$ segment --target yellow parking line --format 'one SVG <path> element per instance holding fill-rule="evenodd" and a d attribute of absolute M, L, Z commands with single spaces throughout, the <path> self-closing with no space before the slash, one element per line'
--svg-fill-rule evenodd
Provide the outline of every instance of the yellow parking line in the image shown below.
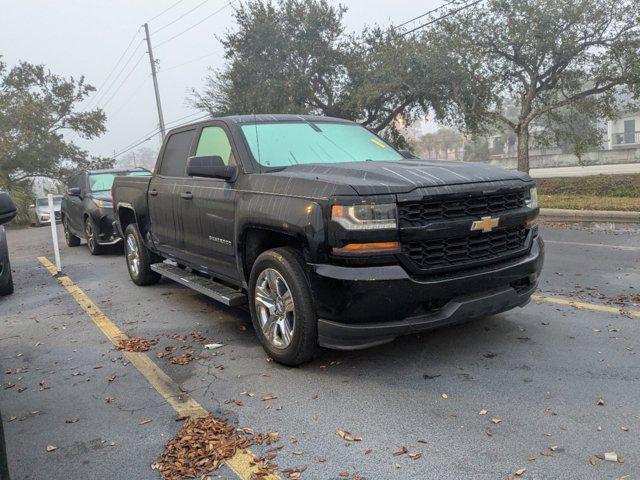
<path fill-rule="evenodd" d="M 171 406 L 181 416 L 199 417 L 210 414 L 198 402 L 180 389 L 165 372 L 160 369 L 145 353 L 131 352 L 123 352 L 130 362 L 147 380 L 151 385 Z M 68 276 L 60 276 L 58 280 L 74 298 L 79 305 L 111 342 L 116 346 L 120 340 L 128 338 L 91 300 Z M 238 451 L 233 457 L 225 462 L 241 480 L 250 480 L 254 473 L 259 473 L 257 468 L 254 464 L 257 457 L 248 449 Z M 54 276 L 58 273 L 56 267 L 45 257 L 37 257 L 41 264 Z M 265 478 L 265 480 L 279 480 L 280 476 L 273 474 Z"/>
<path fill-rule="evenodd" d="M 540 302 L 546 302 L 561 305 L 566 305 L 578 308 L 604 312 L 618 314 L 623 314 L 640 318 L 640 311 L 629 310 L 596 304 L 573 301 L 565 299 L 553 297 L 548 297 L 537 295 L 532 295 L 532 300 Z"/>

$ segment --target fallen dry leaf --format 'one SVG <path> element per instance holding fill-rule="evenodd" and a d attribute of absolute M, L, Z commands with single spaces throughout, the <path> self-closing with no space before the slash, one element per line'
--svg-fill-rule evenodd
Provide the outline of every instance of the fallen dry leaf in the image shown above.
<path fill-rule="evenodd" d="M 489 412 L 485 409 L 481 409 L 479 412 L 479 415 L 485 415 Z"/>
<path fill-rule="evenodd" d="M 171 357 L 170 359 L 170 363 L 180 365 L 186 365 L 190 363 L 192 359 L 192 354 L 190 353 L 185 353 L 183 356 L 179 357 Z"/>
<path fill-rule="evenodd" d="M 278 398 L 278 397 L 272 394 L 266 394 L 261 397 L 261 401 L 265 401 L 274 400 Z"/>
<path fill-rule="evenodd" d="M 66 419 L 65 422 L 65 423 L 70 424 L 77 423 L 79 420 L 79 418 L 74 418 L 70 419 Z"/>
<path fill-rule="evenodd" d="M 47 445 L 46 450 L 47 452 L 51 452 L 57 449 L 57 447 L 53 445 Z"/>
<path fill-rule="evenodd" d="M 596 401 L 596 405 L 597 405 L 601 406 L 605 404 L 604 400 L 601 398 L 600 398 Z"/>
<path fill-rule="evenodd" d="M 245 436 L 238 433 L 235 428 L 224 420 L 208 415 L 197 419 L 191 418 L 186 420 L 175 437 L 165 444 L 165 450 L 151 467 L 158 470 L 164 480 L 181 479 L 185 477 L 194 478 L 208 475 L 219 468 L 239 450 L 247 448 L 252 442 Z M 265 459 L 257 459 L 254 465 L 258 471 L 254 477 L 263 479 L 275 471 L 277 467 Z M 289 473 L 295 473 L 296 469 L 291 469 Z M 299 475 L 303 469 L 297 469 Z"/>
<path fill-rule="evenodd" d="M 412 460 L 417 460 L 422 457 L 422 454 L 418 452 L 412 452 L 414 453 L 410 453 L 409 456 Z"/>
<path fill-rule="evenodd" d="M 552 452 L 547 450 L 544 450 L 539 453 L 543 456 L 549 457 L 554 455 L 553 454 Z"/>
<path fill-rule="evenodd" d="M 144 420 L 140 421 L 138 425 L 145 425 L 152 422 L 152 420 L 150 419 L 142 419 Z"/>
<path fill-rule="evenodd" d="M 515 473 L 517 476 L 521 476 L 522 475 L 526 472 L 526 468 L 521 468 L 517 470 L 516 469 Z"/>
<path fill-rule="evenodd" d="M 491 419 L 492 423 L 497 424 L 498 424 L 502 423 L 502 419 L 498 418 L 493 418 Z"/>
<path fill-rule="evenodd" d="M 597 459 L 593 457 L 590 457 L 589 459 L 589 463 L 593 466 L 595 466 L 597 463 Z"/>
<path fill-rule="evenodd" d="M 352 435 L 350 432 L 341 430 L 337 430 L 337 434 L 342 438 L 345 440 L 350 441 L 362 441 L 362 437 Z"/>
<path fill-rule="evenodd" d="M 158 344 L 158 339 L 148 340 L 142 337 L 133 337 L 125 339 L 119 341 L 116 347 L 117 349 L 130 352 L 145 352 L 149 350 L 151 346 Z"/>
<path fill-rule="evenodd" d="M 448 394 L 446 393 L 442 393 L 441 395 L 443 399 L 448 399 Z"/>

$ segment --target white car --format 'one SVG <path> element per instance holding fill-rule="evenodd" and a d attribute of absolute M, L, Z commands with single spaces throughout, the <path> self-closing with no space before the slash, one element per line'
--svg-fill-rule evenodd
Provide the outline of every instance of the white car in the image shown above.
<path fill-rule="evenodd" d="M 40 197 L 36 199 L 35 204 L 30 205 L 29 212 L 32 226 L 40 227 L 41 226 L 50 224 L 50 212 L 47 197 Z M 61 202 L 63 197 L 60 195 L 53 195 L 54 211 L 56 222 L 61 222 Z"/>

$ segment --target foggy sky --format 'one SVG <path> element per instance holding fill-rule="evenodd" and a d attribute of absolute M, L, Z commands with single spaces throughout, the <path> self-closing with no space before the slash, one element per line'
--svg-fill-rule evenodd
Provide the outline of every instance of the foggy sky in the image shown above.
<path fill-rule="evenodd" d="M 0 7 L 0 55 L 9 68 L 20 60 L 46 65 L 55 74 L 78 77 L 84 75 L 89 83 L 97 87 L 103 83 L 119 57 L 134 36 L 134 47 L 143 37 L 143 31 L 136 32 L 142 24 L 173 4 L 177 0 L 117 0 L 108 2 L 92 0 L 2 0 Z M 196 112 L 187 105 L 185 100 L 191 88 L 201 89 L 208 67 L 220 68 L 224 65 L 222 45 L 215 37 L 234 27 L 231 6 L 176 39 L 159 46 L 163 41 L 184 30 L 225 5 L 226 0 L 209 0 L 174 24 L 161 28 L 204 0 L 183 0 L 180 4 L 149 23 L 155 56 L 159 62 L 159 84 L 166 123 Z M 96 103 L 106 111 L 108 132 L 97 140 L 77 142 L 95 155 L 111 155 L 157 127 L 157 118 L 148 57 L 143 56 L 147 49 L 143 42 L 116 83 L 111 82 L 119 67 L 105 86 Z M 348 30 L 356 31 L 366 24 L 390 25 L 400 23 L 441 4 L 444 0 L 394 0 L 346 0 L 341 3 L 349 8 L 345 18 Z M 157 136 L 141 146 L 156 148 L 159 140 Z M 131 75 L 116 93 L 116 89 L 131 70 Z M 180 66 L 176 66 L 206 55 L 208 57 Z M 132 66 L 141 57 L 141 61 L 133 71 Z"/>

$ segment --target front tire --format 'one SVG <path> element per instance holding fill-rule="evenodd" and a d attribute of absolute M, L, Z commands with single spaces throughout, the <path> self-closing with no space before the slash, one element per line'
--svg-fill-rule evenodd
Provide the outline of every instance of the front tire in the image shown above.
<path fill-rule="evenodd" d="M 74 235 L 71 231 L 69 227 L 68 221 L 66 217 L 64 217 L 63 222 L 63 227 L 65 239 L 66 243 L 68 247 L 75 247 L 79 246 L 81 242 L 80 238 Z"/>
<path fill-rule="evenodd" d="M 136 224 L 129 224 L 125 230 L 124 237 L 124 242 L 125 256 L 129 273 L 131 278 L 134 283 L 140 286 L 152 285 L 160 281 L 161 275 L 151 269 L 151 264 L 161 262 L 162 258 L 147 249 L 142 240 Z"/>
<path fill-rule="evenodd" d="M 250 306 L 252 321 L 257 335 L 268 354 L 277 362 L 290 366 L 296 366 L 311 360 L 317 348 L 317 319 L 308 280 L 304 271 L 304 261 L 300 253 L 292 248 L 279 248 L 264 252 L 256 260 L 252 268 L 249 284 L 250 290 Z"/>
<path fill-rule="evenodd" d="M 7 258 L 3 268 L 4 273 L 0 279 L 0 296 L 8 295 L 14 293 L 14 286 L 12 277 L 12 273 L 9 259 Z"/>
<path fill-rule="evenodd" d="M 85 236 L 87 244 L 89 250 L 92 255 L 100 255 L 104 253 L 104 246 L 98 243 L 98 229 L 93 221 L 89 216 L 85 220 Z"/>

